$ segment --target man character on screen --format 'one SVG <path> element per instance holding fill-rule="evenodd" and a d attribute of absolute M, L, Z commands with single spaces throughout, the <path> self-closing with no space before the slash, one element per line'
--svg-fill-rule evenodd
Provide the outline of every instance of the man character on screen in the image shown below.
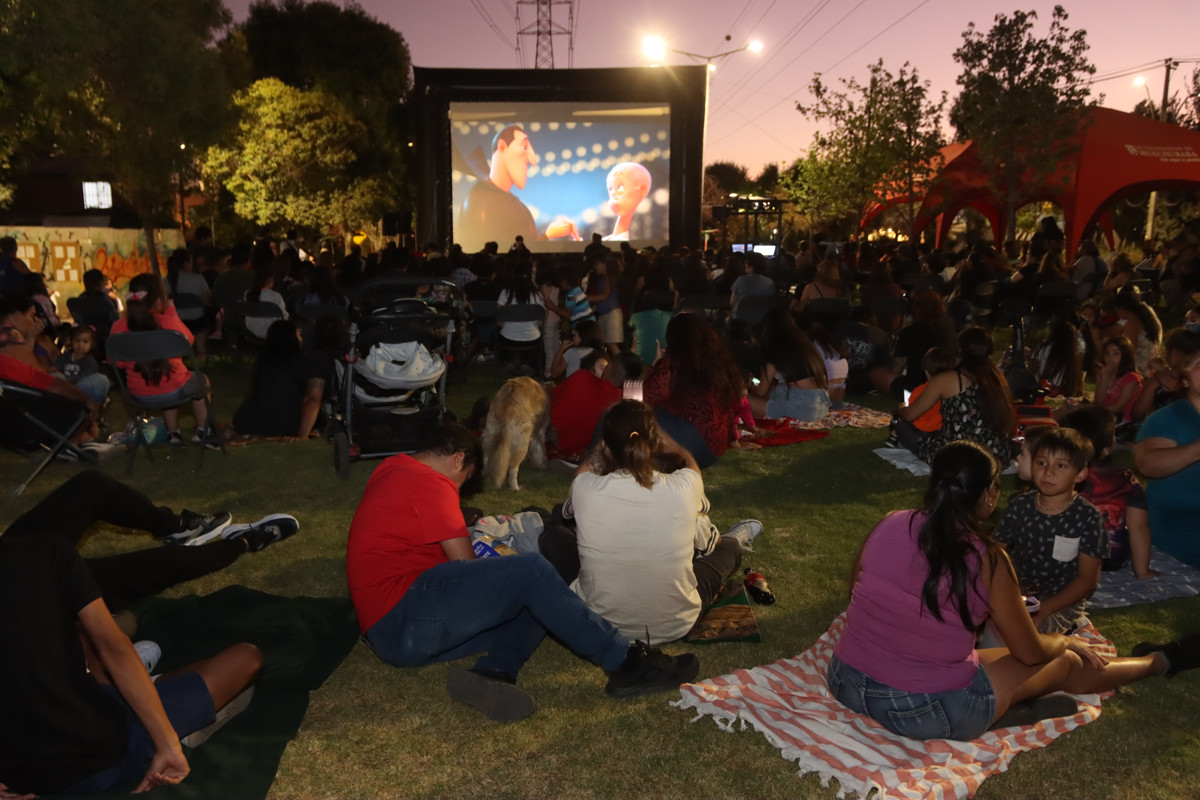
<path fill-rule="evenodd" d="M 645 167 L 635 162 L 621 162 L 614 166 L 607 176 L 607 186 L 609 197 L 609 209 L 618 216 L 613 231 L 609 236 L 603 238 L 607 241 L 628 241 L 630 228 L 633 217 L 639 206 L 649 193 L 651 185 L 651 175 Z"/>
<path fill-rule="evenodd" d="M 533 215 L 521 200 L 512 194 L 513 188 L 524 189 L 527 180 L 529 167 L 537 165 L 538 157 L 525 131 L 518 125 L 508 125 L 494 136 L 488 180 L 479 180 L 472 188 L 462 209 L 456 233 L 461 242 L 507 241 L 519 236 L 525 240 L 570 238 L 580 240 L 574 222 L 561 216 L 549 224 L 543 235 L 539 237 Z"/>

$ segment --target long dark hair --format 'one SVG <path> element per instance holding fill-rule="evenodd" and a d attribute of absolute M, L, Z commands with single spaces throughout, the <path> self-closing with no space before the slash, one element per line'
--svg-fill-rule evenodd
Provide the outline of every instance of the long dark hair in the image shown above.
<path fill-rule="evenodd" d="M 996 429 L 1006 434 L 1014 430 L 1016 423 L 1011 392 L 1006 381 L 990 358 L 993 348 L 991 335 L 986 329 L 979 327 L 968 327 L 959 334 L 960 359 L 959 368 L 967 372 L 979 386 L 978 395 L 984 419 Z"/>
<path fill-rule="evenodd" d="M 707 394 L 710 390 L 717 402 L 731 408 L 741 400 L 744 389 L 744 382 L 731 352 L 710 324 L 693 314 L 681 313 L 671 318 L 666 331 L 666 352 L 672 364 L 671 394 L 676 396 L 686 393 Z"/>
<path fill-rule="evenodd" d="M 603 426 L 603 441 L 607 449 L 607 455 L 599 472 L 603 475 L 618 470 L 629 471 L 639 485 L 647 489 L 652 489 L 655 469 L 654 455 L 658 444 L 658 429 L 653 409 L 642 401 L 625 399 L 612 406 L 606 414 Z"/>
<path fill-rule="evenodd" d="M 1138 290 L 1134 287 L 1124 288 L 1114 298 L 1113 307 L 1118 310 L 1124 310 L 1134 315 L 1139 321 L 1144 329 L 1146 337 L 1156 344 L 1161 342 L 1163 329 L 1161 322 L 1153 308 L 1143 301 Z"/>
<path fill-rule="evenodd" d="M 532 261 L 527 257 L 516 256 L 509 261 L 509 269 L 505 287 L 507 294 L 507 304 L 523 304 L 532 303 L 537 292 L 532 279 Z"/>
<path fill-rule="evenodd" d="M 786 309 L 778 308 L 768 312 L 763 318 L 762 337 L 763 357 L 766 363 L 772 364 L 787 382 L 812 378 L 819 388 L 826 388 L 827 378 L 821 353 L 795 322 Z"/>
<path fill-rule="evenodd" d="M 1058 382 L 1054 388 L 1064 395 L 1074 397 L 1082 393 L 1083 385 L 1082 372 L 1077 354 L 1077 346 L 1078 330 L 1070 320 L 1064 317 L 1053 322 L 1045 342 L 1047 346 L 1046 355 L 1039 378 Z"/>
<path fill-rule="evenodd" d="M 128 295 L 126 305 L 126 318 L 128 330 L 132 332 L 159 330 L 160 326 L 154 314 L 154 309 L 167 299 L 162 279 L 151 273 L 144 273 L 133 277 L 128 284 Z M 171 374 L 173 368 L 169 360 L 159 360 L 136 363 L 134 369 L 142 375 L 148 385 L 157 386 L 163 379 Z"/>
<path fill-rule="evenodd" d="M 999 546 L 984 528 L 985 517 L 980 510 L 982 496 L 1000 478 L 1000 464 L 987 449 L 972 441 L 954 441 L 940 448 L 932 459 L 930 479 L 924 498 L 924 505 L 927 516 L 918 533 L 917 544 L 930 566 L 922 589 L 921 606 L 942 622 L 940 590 L 944 576 L 949 580 L 949 599 L 956 608 L 965 628 L 977 632 L 981 627 L 972 620 L 968 603 L 975 577 L 982 567 L 974 541 L 982 540 L 988 553 L 989 569 L 995 566 Z"/>

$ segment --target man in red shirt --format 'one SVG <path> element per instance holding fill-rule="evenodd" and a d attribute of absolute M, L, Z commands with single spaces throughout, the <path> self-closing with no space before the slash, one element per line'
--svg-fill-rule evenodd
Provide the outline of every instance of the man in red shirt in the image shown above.
<path fill-rule="evenodd" d="M 607 353 L 601 349 L 584 358 L 579 369 L 551 391 L 551 418 L 560 455 L 571 461 L 577 461 L 592 443 L 599 422 L 604 412 L 622 398 L 622 388 L 626 380 L 636 380 L 642 372 L 642 360 L 633 352 L 622 352 L 609 361 Z M 598 375 L 595 367 L 605 364 Z"/>
<path fill-rule="evenodd" d="M 347 548 L 347 569 L 350 592 L 365 639 L 383 661 L 397 667 L 416 666 L 484 653 L 471 670 L 452 669 L 447 678 L 447 694 L 498 721 L 515 721 L 529 716 L 534 710 L 532 698 L 515 684 L 518 672 L 549 632 L 580 656 L 605 669 L 609 676 L 606 692 L 615 697 L 629 697 L 674 688 L 697 677 L 700 662 L 692 655 L 669 656 L 640 642 L 631 644 L 609 623 L 586 607 L 539 553 L 476 560 L 459 505 L 459 490 L 483 463 L 478 439 L 460 425 L 445 425 L 433 431 L 425 447 L 411 456 L 401 454 L 385 460 L 370 478 L 350 529 Z"/>

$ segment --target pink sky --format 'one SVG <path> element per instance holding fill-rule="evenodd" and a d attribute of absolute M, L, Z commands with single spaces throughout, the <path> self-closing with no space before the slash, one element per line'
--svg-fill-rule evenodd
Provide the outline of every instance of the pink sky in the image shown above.
<path fill-rule="evenodd" d="M 807 87 L 814 72 L 822 72 L 828 81 L 866 74 L 866 65 L 880 58 L 894 72 L 907 60 L 935 90 L 955 94 L 958 68 L 952 57 L 969 22 L 986 31 L 997 13 L 1033 9 L 1039 13 L 1038 31 L 1047 29 L 1054 2 L 1018 2 L 1012 6 L 976 0 L 611 0 L 575 0 L 576 24 L 573 66 L 580 68 L 641 66 L 649 63 L 641 51 L 643 36 L 658 35 L 676 49 L 711 55 L 760 39 L 765 47 L 761 53 L 740 52 L 723 61 L 712 80 L 706 163 L 725 159 L 745 165 L 753 176 L 767 163 L 790 163 L 807 149 L 815 130 L 795 109 L 796 100 L 809 101 Z M 1141 68 L 1133 74 L 1095 84 L 1094 91 L 1105 94 L 1104 106 L 1127 111 L 1145 97 L 1145 89 L 1132 85 L 1135 74 L 1143 75 L 1156 104 L 1162 94 L 1163 58 L 1200 59 L 1200 3 L 1193 0 L 1077 0 L 1065 3 L 1069 27 L 1086 29 L 1097 76 Z M 402 33 L 417 67 L 517 68 L 515 0 L 359 0 L 364 10 Z M 1171 89 L 1182 89 L 1196 64 L 1183 64 L 1171 74 Z M 555 39 L 555 67 L 568 67 L 566 37 Z M 237 19 L 245 17 L 250 0 L 225 0 Z M 533 38 L 521 38 L 528 65 L 533 63 Z M 533 5 L 521 6 L 522 22 L 533 21 Z M 565 24 L 565 6 L 555 7 L 555 20 Z M 673 55 L 671 63 L 691 63 L 687 58 Z"/>

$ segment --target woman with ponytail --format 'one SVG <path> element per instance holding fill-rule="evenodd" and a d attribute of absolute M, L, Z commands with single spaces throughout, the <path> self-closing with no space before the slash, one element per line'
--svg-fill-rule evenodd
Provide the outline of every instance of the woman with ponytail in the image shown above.
<path fill-rule="evenodd" d="M 629 636 L 670 642 L 685 635 L 740 563 L 743 548 L 761 529 L 761 522 L 744 520 L 722 535 L 707 518 L 709 507 L 698 467 L 692 455 L 658 427 L 653 409 L 638 400 L 622 400 L 609 409 L 602 425 L 603 436 L 590 459 L 585 459 L 576 473 L 562 516 L 575 520 L 577 531 L 573 539 L 568 532 L 550 525 L 541 542 L 543 552 L 586 605 Z"/>
<path fill-rule="evenodd" d="M 1076 637 L 1038 633 L 1025 607 L 1010 559 L 984 528 L 999 496 L 1000 466 L 992 454 L 973 441 L 948 443 L 934 455 L 923 509 L 890 513 L 868 536 L 856 564 L 850 606 L 826 677 L 832 695 L 845 706 L 876 721 L 894 733 L 916 739 L 972 740 L 991 728 L 1015 703 L 1060 690 L 1074 694 L 1102 692 L 1151 675 L 1168 675 L 1200 665 L 1200 637 L 1193 636 L 1167 644 L 1144 643 L 1133 649 L 1138 657 L 1105 659 Z M 975 650 L 976 636 L 990 619 L 1006 646 Z M 1014 714 L 1003 724 L 1030 724 L 1040 718 L 1034 705 L 1024 717 Z"/>
<path fill-rule="evenodd" d="M 985 328 L 973 327 L 963 330 L 958 339 L 960 357 L 958 365 L 954 370 L 941 373 L 930 379 L 925 390 L 908 405 L 902 406 L 895 412 L 900 421 L 895 431 L 903 445 L 928 462 L 941 446 L 951 441 L 968 440 L 980 443 L 1006 466 L 1018 451 L 1011 439 L 1016 423 L 1012 396 L 1005 379 L 991 360 L 993 345 L 991 335 Z M 940 429 L 925 436 L 911 424 L 939 402 L 943 423 Z"/>
<path fill-rule="evenodd" d="M 117 362 L 113 367 L 124 370 L 129 391 L 136 397 L 172 395 L 182 405 L 190 400 L 196 422 L 196 431 L 192 442 L 209 444 L 216 434 L 208 428 L 205 398 L 210 392 L 209 380 L 200 372 L 189 371 L 180 358 L 148 362 Z M 194 340 L 193 335 L 177 314 L 174 305 L 168 298 L 161 277 L 146 272 L 131 279 L 126 300 L 126 315 L 113 324 L 110 334 L 163 329 L 174 330 L 182 334 L 191 344 Z M 163 419 L 168 432 L 168 444 L 182 447 L 183 441 L 179 428 L 178 406 L 163 409 Z"/>

